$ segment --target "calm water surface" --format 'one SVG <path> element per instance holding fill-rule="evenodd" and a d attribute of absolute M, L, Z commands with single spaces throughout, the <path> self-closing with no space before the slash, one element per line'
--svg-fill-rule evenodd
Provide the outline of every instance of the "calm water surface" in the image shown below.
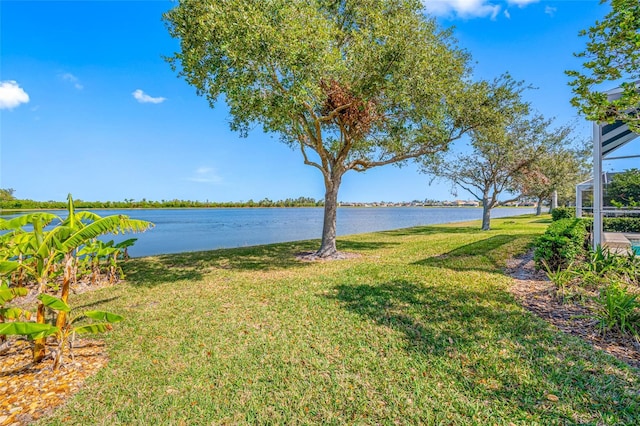
<path fill-rule="evenodd" d="M 145 233 L 120 235 L 113 238 L 117 241 L 137 236 L 138 240 L 129 253 L 135 257 L 246 246 L 320 238 L 322 230 L 323 208 L 222 208 L 218 209 L 143 209 L 121 210 L 95 210 L 99 215 L 124 214 L 136 219 L 141 219 L 153 222 L 156 226 Z M 345 235 L 411 227 L 415 226 L 481 219 L 482 208 L 424 208 L 420 207 L 354 208 L 338 208 L 337 225 L 337 235 Z M 534 208 L 501 208 L 492 210 L 492 218 L 534 213 Z"/>

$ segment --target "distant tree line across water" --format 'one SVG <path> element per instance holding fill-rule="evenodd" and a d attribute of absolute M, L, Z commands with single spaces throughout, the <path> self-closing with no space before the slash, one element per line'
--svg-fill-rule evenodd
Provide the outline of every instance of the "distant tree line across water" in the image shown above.
<path fill-rule="evenodd" d="M 75 207 L 82 209 L 117 209 L 140 208 L 201 208 L 242 207 L 320 207 L 324 205 L 324 201 L 308 197 L 299 197 L 273 201 L 267 198 L 257 201 L 253 200 L 234 202 L 197 201 L 176 199 L 155 201 L 144 198 L 140 200 L 128 199 L 121 201 L 87 201 L 79 199 L 74 200 Z M 18 199 L 12 196 L 13 190 L 0 189 L 0 209 L 62 209 L 66 208 L 66 201 L 37 201 L 26 199 Z"/>

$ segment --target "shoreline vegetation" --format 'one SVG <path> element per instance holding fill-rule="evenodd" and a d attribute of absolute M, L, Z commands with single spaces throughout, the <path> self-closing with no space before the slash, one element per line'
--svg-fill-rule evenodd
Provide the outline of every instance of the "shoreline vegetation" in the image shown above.
<path fill-rule="evenodd" d="M 139 209 L 189 209 L 214 208 L 320 208 L 324 205 L 323 200 L 305 199 L 290 199 L 273 201 L 266 199 L 254 202 L 253 200 L 236 202 L 219 202 L 179 200 L 165 201 L 149 201 L 145 200 L 137 201 L 132 200 L 103 202 L 95 201 L 74 200 L 74 208 L 79 209 L 114 210 Z M 368 207 L 372 208 L 395 207 L 476 208 L 482 206 L 476 202 L 468 201 L 435 201 L 431 200 L 419 201 L 414 200 L 410 202 L 341 202 L 337 205 L 342 208 L 355 207 Z M 0 201 L 0 211 L 17 211 L 62 210 L 67 209 L 66 202 L 56 201 L 9 200 L 11 201 Z M 524 207 L 536 207 L 532 204 L 523 204 L 519 205 L 502 205 L 497 208 Z"/>
<path fill-rule="evenodd" d="M 126 319 L 104 339 L 109 362 L 55 413 L 21 413 L 42 425 L 93 424 L 101 420 L 110 424 L 199 424 L 205 422 L 228 424 L 312 424 L 490 424 L 634 424 L 640 416 L 639 371 L 572 335 L 566 334 L 524 309 L 510 292 L 516 281 L 505 273 L 507 260 L 530 249 L 533 240 L 549 226 L 550 216 L 529 215 L 494 219 L 491 231 L 480 231 L 479 221 L 425 226 L 338 237 L 338 250 L 359 255 L 348 260 L 300 262 L 295 255 L 316 248 L 316 240 L 131 259 L 123 265 L 127 280 L 119 285 L 72 296 L 75 305 L 121 313 Z M 5 377 L 15 380 L 21 373 L 15 372 Z"/>

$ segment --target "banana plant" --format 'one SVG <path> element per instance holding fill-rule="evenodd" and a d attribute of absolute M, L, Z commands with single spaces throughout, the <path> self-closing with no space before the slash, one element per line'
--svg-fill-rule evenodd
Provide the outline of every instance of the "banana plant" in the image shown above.
<path fill-rule="evenodd" d="M 0 326 L 5 323 L 6 320 L 13 320 L 18 319 L 23 316 L 27 317 L 27 320 L 30 316 L 30 313 L 19 308 L 11 307 L 6 307 L 5 304 L 20 296 L 26 296 L 28 292 L 27 289 L 19 287 L 17 288 L 9 288 L 6 283 L 0 283 Z M 0 335 L 0 344 L 4 344 L 6 337 L 5 335 Z M 7 267 L 6 271 L 12 270 L 8 267 Z M 0 269 L 2 269 L 2 265 L 0 265 Z"/>
<path fill-rule="evenodd" d="M 56 326 L 51 328 L 55 331 L 55 335 L 57 342 L 57 348 L 54 355 L 54 359 L 53 370 L 58 369 L 61 365 L 65 349 L 68 347 L 73 360 L 73 344 L 76 334 L 92 334 L 103 333 L 112 330 L 112 324 L 122 321 L 124 318 L 119 315 L 104 311 L 95 310 L 87 311 L 74 315 L 70 315 L 71 309 L 67 303 L 61 299 L 47 294 L 41 294 L 38 298 L 49 309 L 57 312 Z M 91 322 L 87 324 L 76 325 L 77 322 L 84 319 L 90 319 L 99 322 Z M 61 312 L 66 313 L 64 323 L 60 324 L 59 321 Z"/>
<path fill-rule="evenodd" d="M 72 196 L 68 195 L 68 216 L 63 220 L 58 216 L 47 213 L 31 213 L 8 220 L 0 220 L 0 230 L 9 230 L 10 236 L 3 236 L 3 241 L 10 242 L 5 245 L 20 246 L 20 251 L 24 256 L 21 263 L 12 258 L 0 259 L 3 263 L 0 268 L 16 270 L 19 268 L 37 282 L 39 294 L 44 296 L 51 286 L 55 288 L 55 278 L 62 274 L 61 301 L 67 303 L 78 250 L 84 245 L 104 234 L 110 233 L 117 234 L 121 232 L 142 232 L 154 225 L 150 222 L 132 219 L 124 215 L 114 215 L 103 217 L 91 212 L 75 212 Z M 36 315 L 36 322 L 42 329 L 29 335 L 34 337 L 33 356 L 34 362 L 40 362 L 45 356 L 45 338 L 50 329 L 45 329 L 45 303 L 39 299 Z M 67 311 L 58 309 L 57 326 L 59 330 L 66 322 Z M 14 325 L 4 331 L 18 332 L 18 325 Z M 45 231 L 46 227 L 55 221 L 59 222 L 51 230 Z"/>
<path fill-rule="evenodd" d="M 49 213 L 29 213 L 0 223 L 0 229 L 10 229 L 11 241 L 21 249 L 28 258 L 20 262 L 10 260 L 5 262 L 12 262 L 11 267 L 18 267 L 38 283 L 38 293 L 43 293 L 58 271 L 55 264 L 57 253 L 52 250 L 51 231 L 45 231 L 45 227 L 57 220 L 61 222 L 60 217 Z M 34 333 L 28 333 L 17 322 L 3 324 L 0 334 L 27 334 L 34 339 L 33 358 L 35 362 L 41 361 L 45 354 L 45 340 L 48 328 L 44 325 L 45 306 L 39 302 L 36 315 L 36 323 L 40 325 L 29 328 Z M 26 226 L 31 226 L 30 232 L 24 231 Z M 6 267 L 10 265 L 5 263 Z"/>
<path fill-rule="evenodd" d="M 82 246 L 90 242 L 101 235 L 109 233 L 115 234 L 127 232 L 143 232 L 154 225 L 147 221 L 131 219 L 127 216 L 123 215 L 113 215 L 102 217 L 81 227 L 74 228 L 62 225 L 50 231 L 53 234 L 54 248 L 58 253 L 64 254 L 65 262 L 61 298 L 65 303 L 67 302 L 70 288 L 70 278 L 68 274 L 72 271 L 69 266 L 71 255 Z M 61 310 L 60 315 L 59 324 L 64 323 L 65 312 Z"/>

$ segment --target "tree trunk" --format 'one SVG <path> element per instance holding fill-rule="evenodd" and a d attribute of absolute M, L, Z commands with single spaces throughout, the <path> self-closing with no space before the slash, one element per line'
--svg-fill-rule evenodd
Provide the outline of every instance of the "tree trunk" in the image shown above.
<path fill-rule="evenodd" d="M 484 196 L 483 201 L 483 207 L 482 226 L 482 230 L 486 231 L 490 230 L 490 220 L 491 206 L 488 198 Z"/>
<path fill-rule="evenodd" d="M 46 338 L 39 338 L 34 340 L 33 353 L 33 360 L 35 364 L 41 362 L 45 355 Z M 45 305 L 41 302 L 39 302 L 37 310 L 36 322 L 39 324 L 45 324 Z"/>
<path fill-rule="evenodd" d="M 68 302 L 68 298 L 70 290 L 70 285 L 72 277 L 72 270 L 73 258 L 69 252 L 65 256 L 65 263 L 61 293 L 61 300 L 66 303 Z M 66 312 L 62 311 L 59 311 L 56 321 L 56 326 L 62 329 L 66 322 Z"/>
<path fill-rule="evenodd" d="M 336 242 L 336 229 L 337 207 L 337 200 L 339 187 L 341 179 L 340 177 L 330 180 L 325 179 L 326 192 L 325 193 L 324 216 L 322 239 L 321 248 L 316 252 L 316 256 L 321 257 L 329 257 L 334 255 L 337 253 Z"/>
<path fill-rule="evenodd" d="M 543 200 L 542 197 L 538 197 L 538 200 L 536 210 L 536 215 L 538 216 L 542 214 L 542 204 Z"/>
<path fill-rule="evenodd" d="M 558 206 L 558 194 L 556 190 L 554 190 L 552 194 L 551 202 L 551 206 L 550 208 L 551 210 L 557 208 Z"/>

